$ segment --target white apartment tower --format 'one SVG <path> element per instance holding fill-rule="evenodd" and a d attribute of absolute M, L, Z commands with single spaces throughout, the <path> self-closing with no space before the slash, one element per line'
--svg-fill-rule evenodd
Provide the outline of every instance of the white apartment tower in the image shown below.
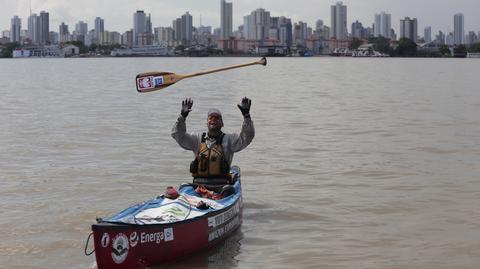
<path fill-rule="evenodd" d="M 231 37 L 232 35 L 233 28 L 232 24 L 233 18 L 233 13 L 232 4 L 231 2 L 229 3 L 224 0 L 221 0 L 221 23 L 220 21 L 221 31 L 220 38 L 223 39 L 227 39 Z"/>
<path fill-rule="evenodd" d="M 381 14 L 375 14 L 374 27 L 374 36 L 377 37 L 381 36 L 387 38 L 391 38 L 391 14 L 388 14 L 384 12 L 379 13 Z"/>
<path fill-rule="evenodd" d="M 342 2 L 337 2 L 336 5 L 332 5 L 331 8 L 331 23 L 330 34 L 331 38 L 335 38 L 339 40 L 347 39 L 348 35 L 347 24 L 347 7 L 345 4 L 344 6 Z"/>

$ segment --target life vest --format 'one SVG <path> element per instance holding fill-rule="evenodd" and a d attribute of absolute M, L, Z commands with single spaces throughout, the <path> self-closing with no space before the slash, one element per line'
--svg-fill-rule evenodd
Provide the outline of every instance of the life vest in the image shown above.
<path fill-rule="evenodd" d="M 194 178 L 202 178 L 211 179 L 215 178 L 222 179 L 226 179 L 230 178 L 230 164 L 226 161 L 222 144 L 222 141 L 224 136 L 223 132 L 220 136 L 209 149 L 206 142 L 206 133 L 203 133 L 199 147 L 198 153 L 195 159 L 192 163 L 190 168 L 190 172 Z"/>

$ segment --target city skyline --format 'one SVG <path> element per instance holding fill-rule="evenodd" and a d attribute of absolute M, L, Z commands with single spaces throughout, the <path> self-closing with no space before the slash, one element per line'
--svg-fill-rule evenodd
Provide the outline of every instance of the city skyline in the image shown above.
<path fill-rule="evenodd" d="M 38 14 L 42 11 L 50 12 L 50 31 L 57 31 L 59 25 L 63 22 L 73 28 L 78 21 L 85 21 L 90 27 L 94 25 L 95 17 L 102 17 L 105 21 L 105 30 L 122 32 L 133 28 L 132 19 L 125 19 L 138 10 L 144 10 L 146 14 L 151 13 L 151 20 L 154 27 L 165 26 L 170 26 L 172 20 L 188 11 L 193 17 L 193 25 L 197 27 L 201 24 L 215 28 L 220 27 L 220 0 L 205 0 L 201 2 L 189 0 L 168 0 L 162 1 L 144 0 L 133 3 L 123 0 L 112 1 L 108 0 L 98 3 L 92 0 L 75 1 L 67 4 L 63 1 L 53 0 L 32 0 L 32 13 Z M 412 0 L 397 1 L 393 0 L 384 0 L 380 5 L 374 0 L 349 0 L 342 3 L 348 7 L 347 26 L 357 20 L 368 26 L 374 24 L 374 15 L 384 11 L 392 16 L 391 22 L 392 26 L 397 32 L 400 28 L 400 20 L 405 17 L 418 18 L 418 30 L 428 26 L 432 27 L 432 34 L 440 30 L 447 33 L 454 31 L 453 15 L 457 13 L 463 13 L 465 19 L 464 23 L 466 32 L 471 30 L 478 31 L 480 27 L 480 17 L 475 15 L 475 11 L 480 9 L 480 2 L 472 0 L 463 0 L 447 3 L 441 3 L 431 0 L 423 0 L 420 4 Z M 302 0 L 303 5 L 291 4 L 287 1 L 261 0 L 246 0 L 238 1 L 232 0 L 233 6 L 233 31 L 243 24 L 243 17 L 258 8 L 264 8 L 274 16 L 285 16 L 291 18 L 293 22 L 301 21 L 306 22 L 309 26 L 313 26 L 318 18 L 329 23 L 331 18 L 330 6 L 335 5 L 337 1 L 325 0 Z M 11 18 L 16 15 L 22 19 L 22 29 L 26 24 L 29 14 L 29 0 L 1 0 L 3 8 L 0 12 L 0 30 L 9 30 Z M 115 12 L 110 12 L 114 5 Z"/>

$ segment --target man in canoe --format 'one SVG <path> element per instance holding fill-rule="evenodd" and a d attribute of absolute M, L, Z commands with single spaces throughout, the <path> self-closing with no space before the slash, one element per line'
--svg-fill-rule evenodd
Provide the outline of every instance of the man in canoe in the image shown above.
<path fill-rule="evenodd" d="M 186 118 L 192 109 L 193 103 L 192 99 L 185 99 L 182 103 L 181 113 L 172 129 L 172 136 L 182 148 L 193 151 L 195 157 L 190 166 L 190 171 L 194 179 L 194 183 L 203 185 L 212 190 L 218 191 L 215 186 L 221 187 L 225 185 L 232 184 L 231 177 L 229 173 L 234 153 L 242 150 L 250 144 L 254 137 L 255 132 L 253 123 L 250 116 L 251 99 L 244 97 L 238 106 L 244 118 L 243 124 L 240 134 L 235 133 L 229 134 L 223 133 L 221 130 L 224 125 L 221 112 L 217 109 L 213 108 L 208 111 L 207 116 L 207 127 L 208 131 L 201 134 L 196 133 L 188 134 L 186 131 Z"/>

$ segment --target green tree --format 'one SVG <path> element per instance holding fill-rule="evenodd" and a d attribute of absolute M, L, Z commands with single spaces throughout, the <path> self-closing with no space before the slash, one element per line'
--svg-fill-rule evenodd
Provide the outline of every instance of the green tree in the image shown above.
<path fill-rule="evenodd" d="M 399 41 L 398 47 L 396 48 L 395 53 L 396 56 L 405 57 L 413 57 L 417 56 L 417 44 L 413 41 L 411 39 L 405 38 L 401 38 Z"/>
<path fill-rule="evenodd" d="M 448 46 L 446 45 L 442 45 L 439 49 L 440 54 L 443 56 L 450 56 L 450 50 Z"/>
<path fill-rule="evenodd" d="M 469 52 L 476 53 L 480 53 L 480 43 L 476 43 L 472 45 L 471 45 L 468 50 Z"/>
<path fill-rule="evenodd" d="M 357 38 L 353 38 L 353 39 L 350 45 L 349 49 L 358 49 L 363 43 L 363 41 Z"/>
<path fill-rule="evenodd" d="M 373 46 L 375 50 L 385 54 L 390 54 L 391 50 L 390 44 L 390 40 L 382 36 L 378 36 L 380 37 L 375 37 L 369 38 L 369 43 L 373 44 L 375 46 Z"/>
<path fill-rule="evenodd" d="M 14 43 L 8 43 L 6 44 L 4 49 L 3 49 L 1 54 L 0 55 L 1 58 L 12 58 L 12 54 L 13 50 L 20 47 L 20 44 L 16 42 L 12 42 Z"/>

